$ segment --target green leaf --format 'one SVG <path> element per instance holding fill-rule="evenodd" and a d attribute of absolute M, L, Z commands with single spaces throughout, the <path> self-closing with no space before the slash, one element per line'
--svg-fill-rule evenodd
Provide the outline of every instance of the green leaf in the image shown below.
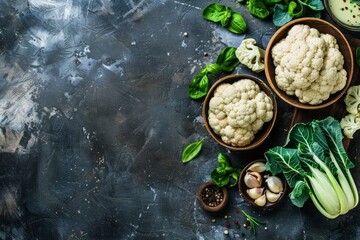
<path fill-rule="evenodd" d="M 293 17 L 289 15 L 289 14 L 287 11 L 288 7 L 280 4 L 276 4 L 274 8 L 273 21 L 274 24 L 279 27 L 283 26 L 283 25 L 292 20 Z"/>
<path fill-rule="evenodd" d="M 356 57 L 356 62 L 359 67 L 360 65 L 360 47 L 357 47 L 356 50 L 356 55 L 355 53 Z"/>
<path fill-rule="evenodd" d="M 264 154 L 267 161 L 266 165 L 266 169 L 274 175 L 281 173 L 283 173 L 290 187 L 293 188 L 297 181 L 303 180 L 306 175 L 305 171 L 300 164 L 300 160 L 297 156 L 297 150 L 295 149 L 281 147 L 277 146 L 269 150 Z"/>
<path fill-rule="evenodd" d="M 214 3 L 209 5 L 203 10 L 202 14 L 204 18 L 205 19 L 209 21 L 216 22 L 216 23 L 220 22 L 221 25 L 228 30 L 236 34 L 242 34 L 247 30 L 247 26 L 243 18 L 239 13 L 235 12 L 229 7 L 216 3 Z"/>
<path fill-rule="evenodd" d="M 201 151 L 204 139 L 203 137 L 201 140 L 190 144 L 185 148 L 182 154 L 182 162 L 185 163 L 190 161 L 196 157 L 200 152 Z"/>
<path fill-rule="evenodd" d="M 233 12 L 233 14 L 232 14 L 229 22 L 227 26 L 227 29 L 231 32 L 237 34 L 242 34 L 246 32 L 247 30 L 247 25 L 245 21 L 241 15 L 239 13 Z"/>
<path fill-rule="evenodd" d="M 206 66 L 205 68 L 207 72 L 213 75 L 216 75 L 220 73 L 222 69 L 220 65 L 216 63 L 207 65 Z"/>
<path fill-rule="evenodd" d="M 264 0 L 265 5 L 271 6 L 272 5 L 276 5 L 274 4 L 279 3 L 283 1 L 284 0 Z"/>
<path fill-rule="evenodd" d="M 324 10 L 324 6 L 321 0 L 298 0 L 301 4 L 306 6 L 313 10 L 318 11 Z"/>
<path fill-rule="evenodd" d="M 247 2 L 247 7 L 252 15 L 253 15 L 261 19 L 264 19 L 268 17 L 270 13 L 265 5 L 263 0 L 250 0 L 248 1 Z"/>
<path fill-rule="evenodd" d="M 226 47 L 222 49 L 217 58 L 216 63 L 220 66 L 221 70 L 225 71 L 226 72 L 231 72 L 239 65 L 239 61 L 235 54 L 236 50 L 236 48 L 232 47 Z"/>
<path fill-rule="evenodd" d="M 232 171 L 231 176 L 233 180 L 230 180 L 231 184 L 230 182 L 230 187 L 233 187 L 237 185 L 239 177 L 239 174 L 237 172 L 233 172 Z"/>
<path fill-rule="evenodd" d="M 222 187 L 226 186 L 229 183 L 230 179 L 228 174 L 224 174 L 224 175 L 219 173 L 215 168 L 210 174 L 211 179 L 212 179 L 217 186 Z"/>
<path fill-rule="evenodd" d="M 301 17 L 304 13 L 304 9 L 303 5 L 299 4 L 298 5 L 295 1 L 291 1 L 288 6 L 288 12 L 290 16 L 297 18 L 297 17 Z"/>
<path fill-rule="evenodd" d="M 201 72 L 199 74 L 195 76 L 195 77 L 191 83 L 188 88 L 188 95 L 193 99 L 198 99 L 204 97 L 208 92 L 210 88 L 210 84 L 207 76 L 206 73 L 202 72 Z"/>
<path fill-rule="evenodd" d="M 309 189 L 307 185 L 304 181 L 300 180 L 301 181 L 297 181 L 292 191 L 289 195 L 291 201 L 295 206 L 299 207 L 303 207 L 304 203 L 309 199 Z"/>
<path fill-rule="evenodd" d="M 219 153 L 218 156 L 218 160 L 219 166 L 225 169 L 225 168 L 230 166 L 230 163 L 228 157 L 222 153 Z"/>

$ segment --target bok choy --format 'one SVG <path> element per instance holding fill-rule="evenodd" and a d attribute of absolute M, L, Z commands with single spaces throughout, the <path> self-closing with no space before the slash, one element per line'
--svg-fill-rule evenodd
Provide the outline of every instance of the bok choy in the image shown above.
<path fill-rule="evenodd" d="M 332 117 L 328 117 L 322 120 L 314 120 L 309 123 L 299 123 L 293 126 L 289 133 L 288 137 L 284 146 L 278 146 L 268 150 L 264 155 L 267 160 L 266 167 L 273 175 L 283 173 L 292 191 L 289 195 L 293 204 L 301 208 L 309 197 L 321 214 L 330 219 L 333 219 L 343 214 L 356 207 L 359 201 L 358 191 L 350 171 L 354 166 L 347 154 L 342 142 L 343 136 L 339 122 Z"/>

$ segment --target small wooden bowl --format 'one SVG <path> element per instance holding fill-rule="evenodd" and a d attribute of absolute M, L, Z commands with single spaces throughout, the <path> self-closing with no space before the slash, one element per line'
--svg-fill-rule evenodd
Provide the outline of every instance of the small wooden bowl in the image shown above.
<path fill-rule="evenodd" d="M 277 114 L 277 103 L 274 95 L 269 87 L 261 80 L 253 76 L 244 74 L 233 74 L 224 77 L 218 80 L 213 84 L 208 93 L 204 101 L 202 109 L 202 115 L 205 127 L 214 140 L 223 146 L 231 150 L 236 151 L 241 151 L 253 149 L 257 147 L 263 143 L 269 135 L 274 126 L 276 120 Z M 255 137 L 252 142 L 248 145 L 244 146 L 234 146 L 227 144 L 223 142 L 220 136 L 214 132 L 209 124 L 208 120 L 209 100 L 213 97 L 215 89 L 222 83 L 233 83 L 242 79 L 249 79 L 255 81 L 259 85 L 260 89 L 266 93 L 271 99 L 273 103 L 273 117 L 270 121 L 265 123 L 260 131 L 256 133 Z"/>
<path fill-rule="evenodd" d="M 277 30 L 270 40 L 266 48 L 265 56 L 264 60 L 266 77 L 271 88 L 282 100 L 291 105 L 298 108 L 312 110 L 323 108 L 331 105 L 340 99 L 346 92 L 348 88 L 351 83 L 354 69 L 354 61 L 352 51 L 350 46 L 346 38 L 341 31 L 336 28 L 335 26 L 324 20 L 316 18 L 307 17 L 293 20 L 283 26 Z M 334 94 L 330 95 L 329 99 L 318 105 L 313 105 L 301 103 L 296 96 L 289 96 L 282 90 L 277 86 L 275 79 L 275 68 L 272 57 L 271 52 L 274 45 L 286 37 L 289 30 L 296 24 L 305 24 L 313 28 L 315 28 L 321 33 L 326 33 L 330 34 L 336 38 L 340 50 L 344 57 L 344 68 L 347 72 L 347 82 L 345 87 L 340 91 Z"/>
<path fill-rule="evenodd" d="M 252 206 L 260 208 L 271 208 L 276 206 L 284 199 L 287 194 L 288 190 L 288 186 L 283 175 L 275 175 L 278 177 L 282 180 L 284 189 L 282 194 L 279 199 L 275 202 L 268 202 L 263 206 L 258 206 L 251 197 L 250 198 L 246 191 L 248 188 L 245 184 L 244 179 L 249 167 L 253 164 L 257 162 L 261 162 L 266 163 L 266 159 L 259 159 L 249 163 L 242 171 L 239 178 L 238 184 L 240 196 L 248 203 Z M 265 172 L 261 174 L 263 176 L 267 174 L 271 174 L 270 172 L 266 171 Z M 265 180 L 263 180 L 262 187 L 266 186 Z"/>
<path fill-rule="evenodd" d="M 217 212 L 223 210 L 226 206 L 228 202 L 229 198 L 228 192 L 226 187 L 218 187 L 213 181 L 209 181 L 201 185 L 198 191 L 197 198 L 199 203 L 202 208 L 210 212 Z M 215 187 L 220 188 L 223 194 L 223 200 L 219 205 L 212 207 L 214 206 L 210 206 L 203 201 L 202 195 L 205 189 L 210 187 Z"/>

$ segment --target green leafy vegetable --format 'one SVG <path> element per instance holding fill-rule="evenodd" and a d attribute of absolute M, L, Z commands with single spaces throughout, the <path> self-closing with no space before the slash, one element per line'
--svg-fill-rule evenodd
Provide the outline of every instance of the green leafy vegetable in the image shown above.
<path fill-rule="evenodd" d="M 268 17 L 270 13 L 265 4 L 263 0 L 250 0 L 248 1 L 247 2 L 247 7 L 252 15 L 253 15 L 261 19 L 264 19 Z"/>
<path fill-rule="evenodd" d="M 204 18 L 205 19 L 209 21 L 216 22 L 220 22 L 221 25 L 228 30 L 233 33 L 238 34 L 242 34 L 246 32 L 247 28 L 246 22 L 244 20 L 242 16 L 238 13 L 234 11 L 229 7 L 216 3 L 214 3 L 209 5 L 203 10 L 202 14 Z"/>
<path fill-rule="evenodd" d="M 208 78 L 208 74 L 216 75 L 222 72 L 231 72 L 239 65 L 239 61 L 235 54 L 236 48 L 232 47 L 226 47 L 222 49 L 217 58 L 216 63 L 208 65 L 197 74 L 194 78 L 190 84 L 188 88 L 188 95 L 193 99 L 198 99 L 204 97 L 208 92 L 210 88 L 210 83 Z"/>
<path fill-rule="evenodd" d="M 200 141 L 197 141 L 188 145 L 184 150 L 182 154 L 182 162 L 185 163 L 190 161 L 196 157 L 200 152 L 202 148 L 204 139 L 203 137 Z"/>
<path fill-rule="evenodd" d="M 360 65 L 360 47 L 357 47 L 356 50 L 356 62 L 359 67 Z"/>
<path fill-rule="evenodd" d="M 250 224 L 250 227 L 254 235 L 256 235 L 256 227 L 261 224 L 261 225 L 266 223 L 250 215 L 243 210 L 240 212 L 242 212 L 245 217 L 246 217 Z"/>
<path fill-rule="evenodd" d="M 281 4 L 276 4 L 274 8 L 273 21 L 274 25 L 278 26 L 279 27 L 283 25 L 292 20 L 293 17 L 291 16 L 290 15 L 287 10 L 287 6 L 285 6 Z"/>
<path fill-rule="evenodd" d="M 320 0 L 249 0 L 246 1 L 247 7 L 251 14 L 261 19 L 265 19 L 272 15 L 273 21 L 275 25 L 280 27 L 290 21 L 294 18 L 298 18 L 307 16 L 321 18 L 321 12 L 324 8 L 323 2 Z"/>
<path fill-rule="evenodd" d="M 285 146 L 272 148 L 265 153 L 265 157 L 267 160 L 266 168 L 274 174 L 283 173 L 289 185 L 293 189 L 289 196 L 293 204 L 301 208 L 309 197 L 321 214 L 328 218 L 332 219 L 346 213 L 357 206 L 359 199 L 358 191 L 352 176 L 349 170 L 355 166 L 350 160 L 345 150 L 342 142 L 343 136 L 339 122 L 332 117 L 321 120 L 314 120 L 308 124 L 302 123 L 296 124 L 290 131 Z"/>
<path fill-rule="evenodd" d="M 235 186 L 237 184 L 240 173 L 242 169 L 243 168 L 237 167 L 231 167 L 230 162 L 226 155 L 219 153 L 218 156 L 218 167 L 215 168 L 210 174 L 211 179 L 212 179 L 217 186 L 222 187 L 229 185 L 231 187 Z"/>

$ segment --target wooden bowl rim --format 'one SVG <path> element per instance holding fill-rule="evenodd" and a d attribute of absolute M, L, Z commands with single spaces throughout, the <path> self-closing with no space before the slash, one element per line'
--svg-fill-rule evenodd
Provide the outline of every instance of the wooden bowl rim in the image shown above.
<path fill-rule="evenodd" d="M 268 82 L 271 88 L 276 94 L 279 97 L 288 104 L 298 108 L 309 110 L 314 110 L 327 107 L 331 105 L 335 102 L 339 100 L 347 91 L 352 81 L 354 69 L 354 61 L 352 52 L 351 47 L 345 36 L 337 27 L 330 23 L 322 19 L 311 17 L 305 17 L 293 20 L 287 23 L 278 29 L 271 38 L 266 48 L 264 61 L 265 65 L 265 74 Z M 342 53 L 344 57 L 344 66 L 348 64 L 349 70 L 347 73 L 347 81 L 345 87 L 340 91 L 334 94 L 330 95 L 329 99 L 318 105 L 311 105 L 300 102 L 296 96 L 290 96 L 276 86 L 275 79 L 271 78 L 270 70 L 269 66 L 273 66 L 273 60 L 271 54 L 271 50 L 274 45 L 282 39 L 276 40 L 280 34 L 281 34 L 285 31 L 289 31 L 291 27 L 297 24 L 305 24 L 317 29 L 315 25 L 318 23 L 320 23 L 334 30 L 339 36 L 335 36 L 340 48 L 339 42 L 343 42 L 344 47 L 343 48 L 347 50 L 349 56 L 345 56 L 345 54 L 343 51 Z M 325 32 L 322 32 L 319 30 L 320 34 Z M 272 70 L 275 71 L 275 66 Z M 285 36 L 286 38 L 287 32 Z"/>
<path fill-rule="evenodd" d="M 221 145 L 231 150 L 236 151 L 243 151 L 253 149 L 261 145 L 267 138 L 274 127 L 277 116 L 277 104 L 275 96 L 271 89 L 265 82 L 258 78 L 254 76 L 246 74 L 232 74 L 226 76 L 219 79 L 212 85 L 207 94 L 203 103 L 202 112 L 203 121 L 206 129 L 213 139 Z M 232 83 L 238 80 L 242 80 L 243 79 L 249 79 L 255 81 L 259 85 L 260 89 L 266 93 L 271 99 L 273 103 L 273 118 L 268 122 L 264 123 L 263 127 L 260 131 L 256 133 L 254 140 L 248 145 L 244 146 L 234 146 L 227 144 L 222 141 L 220 136 L 214 132 L 208 122 L 208 117 L 207 119 L 208 114 L 209 102 L 211 98 L 216 87 L 222 83 Z"/>
<path fill-rule="evenodd" d="M 225 208 L 227 204 L 229 199 L 229 195 L 226 187 L 220 187 L 221 191 L 222 190 L 224 197 L 223 201 L 217 206 L 215 207 L 211 207 L 206 204 L 205 203 L 202 199 L 202 193 L 206 187 L 211 186 L 215 186 L 219 187 L 212 181 L 208 181 L 200 185 L 197 195 L 198 202 L 199 202 L 201 207 L 206 210 L 212 212 L 217 212 Z"/>

